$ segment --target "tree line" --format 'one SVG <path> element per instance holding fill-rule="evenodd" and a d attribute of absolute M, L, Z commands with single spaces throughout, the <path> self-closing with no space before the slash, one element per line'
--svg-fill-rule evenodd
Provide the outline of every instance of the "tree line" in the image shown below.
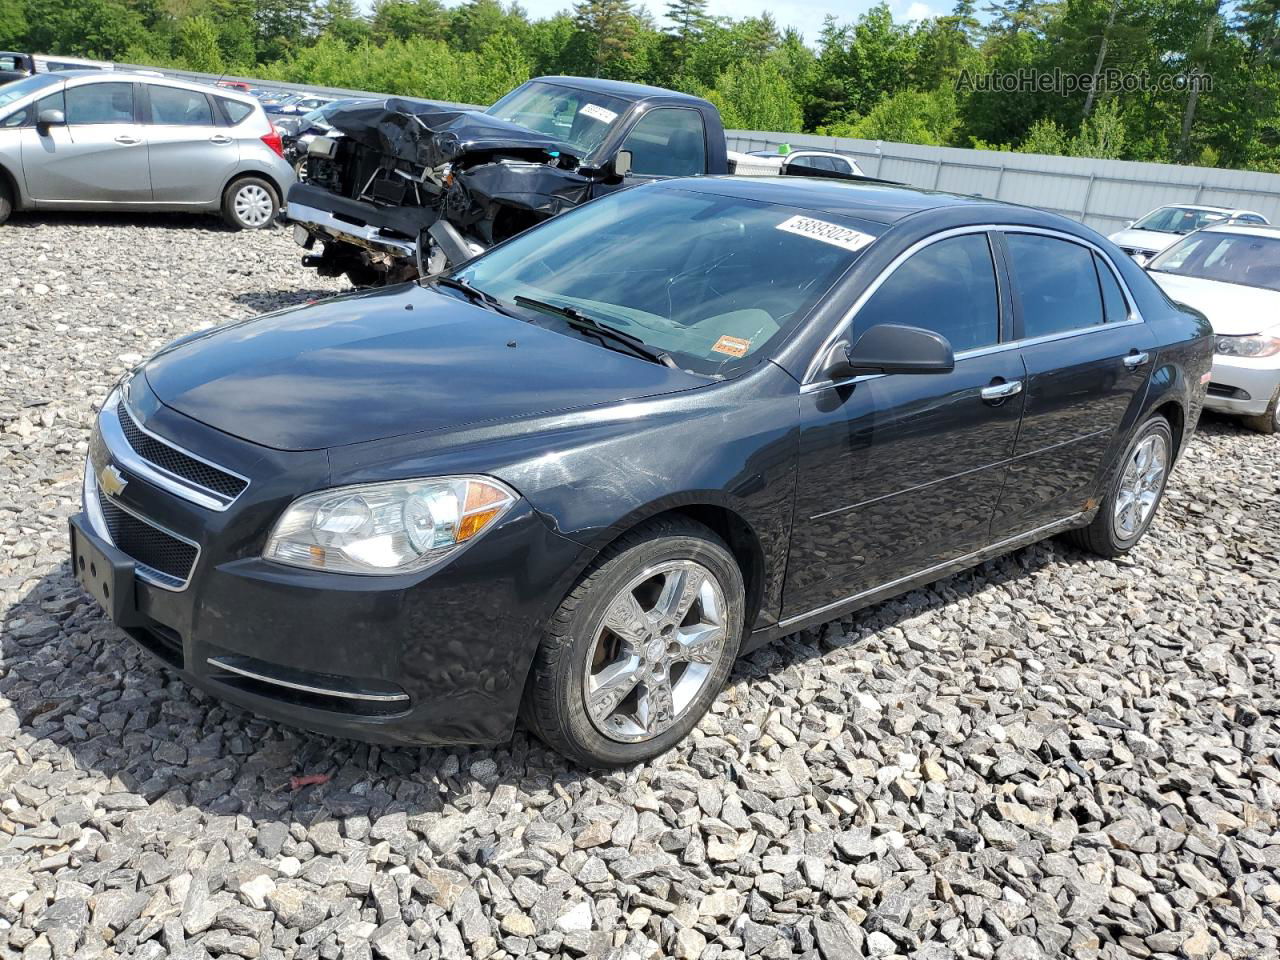
<path fill-rule="evenodd" d="M 1280 171 L 1280 0 L 997 0 L 980 9 L 972 0 L 959 0 L 949 15 L 897 23 L 884 2 L 848 23 L 828 18 L 815 45 L 768 15 L 739 18 L 711 17 L 703 0 L 670 0 L 660 21 L 628 0 L 582 0 L 553 17 L 534 20 L 515 2 L 472 0 L 448 7 L 439 0 L 377 0 L 369 16 L 360 15 L 352 0 L 0 0 L 0 49 L 22 49 L 486 104 L 533 75 L 589 75 L 649 83 L 700 94 L 717 103 L 729 128 L 818 133 L 902 142 Z M 1010 88 L 1008 78 L 1062 77 L 1058 85 Z"/>

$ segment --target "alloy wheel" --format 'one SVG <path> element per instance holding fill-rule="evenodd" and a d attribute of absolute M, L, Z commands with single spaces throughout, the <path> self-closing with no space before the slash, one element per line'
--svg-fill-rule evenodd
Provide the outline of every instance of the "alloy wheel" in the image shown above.
<path fill-rule="evenodd" d="M 267 189 L 253 182 L 240 187 L 234 195 L 233 208 L 238 219 L 247 226 L 256 228 L 265 225 L 270 219 L 273 206 L 273 200 Z"/>
<path fill-rule="evenodd" d="M 592 724 L 605 736 L 618 742 L 641 742 L 659 736 L 686 713 L 703 690 L 722 655 L 728 636 L 725 621 L 727 608 L 723 588 L 712 571 L 691 560 L 668 561 L 641 573 L 612 599 L 597 627 L 586 660 L 583 679 L 584 701 Z"/>
<path fill-rule="evenodd" d="M 1168 466 L 1168 448 L 1165 438 L 1157 433 L 1143 439 L 1132 452 L 1119 484 L 1113 516 L 1113 524 L 1117 537 L 1123 540 L 1132 539 L 1144 528 L 1159 500 Z"/>

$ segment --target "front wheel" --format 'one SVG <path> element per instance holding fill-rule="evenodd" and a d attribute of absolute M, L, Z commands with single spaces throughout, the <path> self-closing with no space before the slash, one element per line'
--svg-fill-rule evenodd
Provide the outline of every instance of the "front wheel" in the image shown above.
<path fill-rule="evenodd" d="M 245 177 L 230 184 L 224 192 L 222 210 L 225 221 L 236 230 L 256 230 L 270 226 L 274 221 L 279 209 L 279 202 L 272 186 L 263 179 L 255 177 Z"/>
<path fill-rule="evenodd" d="M 9 218 L 12 212 L 13 206 L 13 199 L 8 184 L 4 182 L 4 178 L 0 176 L 0 224 L 5 223 Z"/>
<path fill-rule="evenodd" d="M 525 721 L 541 739 L 568 757 L 590 767 L 619 767 L 656 757 L 684 738 L 707 710 L 729 675 L 743 632 L 745 593 L 741 572 L 724 542 L 705 526 L 684 518 L 660 519 L 635 530 L 607 549 L 559 607 L 536 655 L 525 696 Z"/>
<path fill-rule="evenodd" d="M 1157 415 L 1145 422 L 1134 435 L 1121 460 L 1110 470 L 1106 496 L 1089 527 L 1071 531 L 1070 537 L 1078 545 L 1104 557 L 1116 557 L 1131 550 L 1147 531 L 1161 502 L 1173 460 L 1174 445 L 1170 424 L 1165 417 Z"/>

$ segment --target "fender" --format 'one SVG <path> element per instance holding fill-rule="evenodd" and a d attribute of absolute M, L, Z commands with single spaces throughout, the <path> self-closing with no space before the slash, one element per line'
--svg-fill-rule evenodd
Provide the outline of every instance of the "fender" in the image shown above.
<path fill-rule="evenodd" d="M 9 189 L 15 211 L 30 209 L 33 205 L 31 199 L 25 192 L 22 181 L 11 172 L 4 164 L 0 164 L 0 181 Z"/>

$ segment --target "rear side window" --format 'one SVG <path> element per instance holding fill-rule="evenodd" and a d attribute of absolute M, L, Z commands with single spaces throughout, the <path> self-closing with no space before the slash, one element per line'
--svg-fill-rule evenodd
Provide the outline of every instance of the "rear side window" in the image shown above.
<path fill-rule="evenodd" d="M 832 172 L 835 168 L 830 158 L 813 156 L 803 156 L 795 159 L 787 165 L 798 168 L 819 170 Z"/>
<path fill-rule="evenodd" d="M 956 352 L 996 345 L 999 338 L 998 296 L 993 262 L 986 234 L 976 233 L 949 238 L 932 244 L 910 257 L 889 276 L 857 313 L 852 334 L 854 341 L 872 326 L 885 323 L 913 325 L 934 331 L 946 337 Z"/>
<path fill-rule="evenodd" d="M 134 118 L 133 83 L 112 82 L 108 83 L 96 83 L 66 89 L 66 120 L 69 125 L 132 123 Z"/>
<path fill-rule="evenodd" d="M 697 175 L 706 172 L 706 140 L 702 118 L 698 112 L 690 109 L 666 108 L 651 110 L 641 118 L 626 139 L 622 148 L 632 152 L 632 172 L 639 175 L 674 177 Z"/>
<path fill-rule="evenodd" d="M 164 125 L 199 125 L 210 126 L 214 123 L 212 109 L 207 96 L 200 92 L 156 85 L 148 86 L 150 105 L 148 119 L 151 124 Z"/>
<path fill-rule="evenodd" d="M 1123 294 L 1113 272 L 1103 259 L 1095 253 L 1094 261 L 1098 276 L 1101 289 L 1105 322 L 1110 323 L 1122 322 L 1129 318 L 1129 310 Z"/>
<path fill-rule="evenodd" d="M 1016 291 L 1020 301 L 1024 338 L 1031 339 L 1095 326 L 1103 323 L 1102 302 L 1092 252 L 1084 246 L 1064 240 L 1032 234 L 1010 233 L 1005 237 Z"/>
<path fill-rule="evenodd" d="M 229 120 L 232 125 L 237 125 L 250 115 L 253 111 L 253 107 L 241 101 L 224 98 L 219 98 L 222 106 Z"/>

